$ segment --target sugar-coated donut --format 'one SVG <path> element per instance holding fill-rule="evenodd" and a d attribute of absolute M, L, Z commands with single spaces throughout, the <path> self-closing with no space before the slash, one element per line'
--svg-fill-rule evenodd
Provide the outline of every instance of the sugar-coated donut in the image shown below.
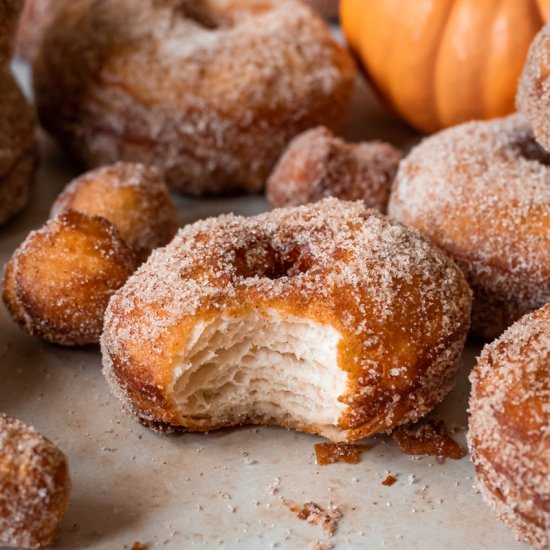
<path fill-rule="evenodd" d="M 12 54 L 15 38 L 16 30 L 20 13 L 23 6 L 23 0 L 0 0 L 0 72 L 3 72 L 9 63 Z"/>
<path fill-rule="evenodd" d="M 71 485 L 67 462 L 63 453 L 33 428 L 27 426 L 17 419 L 0 414 L 0 546 L 37 549 L 49 546 L 53 543 L 68 503 Z"/>
<path fill-rule="evenodd" d="M 33 112 L 10 73 L 0 69 L 0 225 L 5 223 L 24 208 L 28 201 L 37 161 L 37 152 L 35 140 L 35 120 Z"/>
<path fill-rule="evenodd" d="M 159 165 L 172 188 L 194 194 L 259 190 L 290 139 L 307 128 L 323 123 L 337 129 L 341 124 L 348 105 L 356 68 L 348 52 L 335 41 L 325 23 L 308 7 L 297 0 L 179 0 L 172 2 L 121 0 L 75 0 L 62 5 L 45 34 L 43 46 L 34 63 L 35 100 L 44 126 L 71 152 L 91 167 L 123 160 Z"/>
<path fill-rule="evenodd" d="M 335 136 L 326 127 L 318 127 L 307 131 L 294 138 L 274 169 L 267 183 L 266 195 L 269 202 L 273 207 L 295 206 L 312 202 L 331 196 L 347 200 L 363 200 L 368 207 L 372 207 L 385 212 L 393 180 L 402 156 L 401 152 L 390 144 L 381 142 L 368 142 L 357 144 L 350 144 Z"/>
<path fill-rule="evenodd" d="M 516 98 L 517 109 L 525 115 L 537 140 L 546 150 L 550 150 L 550 122 L 547 117 L 550 107 L 550 21 L 537 34 L 530 47 L 526 63 L 519 81 L 518 90 Z"/>
<path fill-rule="evenodd" d="M 120 163 L 93 170 L 77 178 L 67 186 L 54 203 L 51 212 L 51 218 L 69 209 L 76 210 L 85 214 L 102 216 L 115 225 L 123 239 L 142 261 L 146 259 L 153 249 L 166 244 L 172 239 L 177 230 L 176 210 L 170 199 L 166 185 L 158 169 L 140 164 Z"/>
<path fill-rule="evenodd" d="M 472 389 L 470 400 L 469 444 L 476 471 L 477 485 L 482 495 L 502 520 L 512 528 L 518 537 L 540 550 L 550 549 L 550 304 L 518 320 L 498 339 L 485 347 L 471 375 Z"/>
<path fill-rule="evenodd" d="M 352 441 L 417 419 L 432 409 L 451 389 L 470 320 L 471 293 L 461 271 L 448 256 L 416 233 L 366 208 L 362 202 L 346 202 L 331 198 L 305 206 L 281 209 L 250 218 L 226 215 L 185 226 L 167 247 L 154 251 L 148 260 L 112 298 L 107 309 L 102 344 L 104 373 L 114 392 L 143 423 L 158 429 L 203 431 L 244 424 L 275 424 L 319 434 L 336 441 Z"/>
<path fill-rule="evenodd" d="M 463 269 L 474 292 L 472 327 L 474 332 L 487 338 L 495 337 L 524 314 L 540 307 L 550 300 L 550 156 L 535 142 L 528 126 L 521 116 L 514 115 L 502 119 L 468 123 L 443 131 L 425 140 L 402 161 L 395 181 L 389 205 L 389 214 L 398 220 L 419 230 L 452 255 Z"/>
<path fill-rule="evenodd" d="M 84 345 L 98 342 L 103 323 L 103 315 L 110 297 L 126 280 L 136 267 L 137 262 L 134 254 L 123 241 L 114 225 L 102 217 L 91 216 L 70 210 L 52 219 L 40 230 L 31 232 L 27 238 L 10 259 L 5 269 L 3 298 L 14 320 L 30 333 L 51 342 L 66 345 Z"/>

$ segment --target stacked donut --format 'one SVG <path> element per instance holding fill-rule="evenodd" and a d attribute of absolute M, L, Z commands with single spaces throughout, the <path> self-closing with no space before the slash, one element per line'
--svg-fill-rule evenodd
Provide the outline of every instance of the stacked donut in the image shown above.
<path fill-rule="evenodd" d="M 85 174 L 73 181 L 58 198 L 53 206 L 50 219 L 43 228 L 32 232 L 12 256 L 5 269 L 3 298 L 13 318 L 27 331 L 48 341 L 64 345 L 81 345 L 97 343 L 103 326 L 103 315 L 110 297 L 154 248 L 166 244 L 174 235 L 177 227 L 174 208 L 170 200 L 165 182 L 157 169 L 138 164 L 117 163 Z"/>
<path fill-rule="evenodd" d="M 541 549 L 550 548 L 550 327 L 550 287 L 550 39 L 550 25 L 546 25 L 533 42 L 521 80 L 517 100 L 520 113 L 501 119 L 485 122 L 472 122 L 451 128 L 424 140 L 400 165 L 389 204 L 389 215 L 419 230 L 454 257 L 463 270 L 474 293 L 472 332 L 486 338 L 501 337 L 485 348 L 471 376 L 470 423 L 469 443 L 482 495 L 520 538 Z"/>
<path fill-rule="evenodd" d="M 9 65 L 12 52 L 18 18 L 22 5 L 22 0 L 3 0 L 0 4 L 0 225 L 5 223 L 24 208 L 28 201 L 37 158 L 35 142 L 35 121 L 33 112 L 10 72 Z"/>

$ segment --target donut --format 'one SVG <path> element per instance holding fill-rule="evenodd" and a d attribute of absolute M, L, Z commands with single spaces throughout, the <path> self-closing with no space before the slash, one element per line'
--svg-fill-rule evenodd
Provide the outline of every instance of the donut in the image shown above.
<path fill-rule="evenodd" d="M 110 166 L 102 167 L 84 174 L 69 184 L 56 200 L 51 210 L 51 218 L 69 209 L 76 210 L 85 214 L 101 216 L 110 221 L 118 230 L 121 237 L 136 254 L 139 260 L 144 261 L 153 249 L 166 244 L 172 239 L 177 230 L 176 210 L 170 199 L 166 185 L 158 169 L 140 164 L 119 163 Z"/>
<path fill-rule="evenodd" d="M 517 108 L 527 119 L 532 129 L 535 138 L 546 150 L 550 150 L 550 124 L 547 119 L 547 113 L 550 106 L 550 64 L 548 60 L 548 53 L 550 49 L 550 23 L 547 23 L 538 33 L 532 43 L 529 50 L 526 63 L 520 77 L 516 99 Z"/>
<path fill-rule="evenodd" d="M 464 270 L 468 281 L 474 292 L 472 331 L 483 338 L 494 338 L 520 317 L 550 301 L 550 155 L 537 144 L 527 123 L 519 114 L 484 122 L 473 122 L 450 128 L 424 140 L 400 163 L 389 204 L 389 216 L 419 230 L 436 244 L 450 253 Z"/>
<path fill-rule="evenodd" d="M 36 102 L 42 124 L 76 157 L 91 167 L 123 160 L 158 165 L 172 188 L 186 193 L 207 194 L 260 190 L 284 148 L 293 137 L 308 128 L 324 123 L 337 131 L 343 123 L 351 95 L 356 67 L 349 53 L 336 42 L 325 23 L 309 8 L 297 0 L 179 0 L 174 2 L 121 0 L 77 0 L 63 3 L 47 30 L 33 67 Z"/>
<path fill-rule="evenodd" d="M 451 389 L 470 320 L 471 292 L 461 271 L 448 256 L 416 233 L 357 203 L 330 198 L 304 206 L 280 209 L 249 218 L 227 214 L 185 226 L 167 247 L 157 249 L 109 302 L 101 343 L 104 373 L 114 393 L 143 424 L 158 430 L 185 430 L 202 432 L 245 424 L 274 424 L 321 435 L 333 441 L 354 441 L 416 419 L 430 411 Z"/>
<path fill-rule="evenodd" d="M 60 0 L 25 0 L 18 27 L 15 46 L 16 54 L 26 59 L 31 60 L 35 57 L 41 46 L 41 41 L 45 31 L 53 19 L 55 11 L 60 4 Z"/>
<path fill-rule="evenodd" d="M 9 63 L 12 53 L 19 16 L 23 5 L 23 0 L 0 0 L 0 73 L 4 70 Z"/>
<path fill-rule="evenodd" d="M 0 70 L 0 225 L 4 224 L 10 220 L 25 207 L 29 199 L 32 182 L 37 162 L 37 151 L 35 137 L 35 120 L 33 112 L 20 90 L 16 82 L 9 72 Z"/>
<path fill-rule="evenodd" d="M 496 513 L 514 532 L 518 538 L 541 550 L 550 548 L 550 303 L 542 308 L 525 316 L 510 327 L 495 341 L 484 348 L 470 376 L 472 391 L 469 404 L 469 428 L 468 441 L 476 472 L 476 484 L 484 499 Z"/>
<path fill-rule="evenodd" d="M 67 507 L 71 486 L 67 462 L 62 452 L 33 428 L 27 426 L 15 418 L 0 414 L 0 546 L 30 548 L 35 549 L 50 546 L 54 540 Z"/>
<path fill-rule="evenodd" d="M 273 207 L 294 206 L 316 201 L 331 196 L 346 200 L 363 200 L 367 206 L 384 212 L 387 206 L 392 182 L 402 155 L 399 150 L 389 144 L 381 142 L 369 142 L 357 144 L 350 144 L 335 136 L 326 127 L 318 127 L 307 131 L 294 138 L 279 161 L 267 182 L 266 191 L 267 200 Z"/>
<path fill-rule="evenodd" d="M 102 217 L 91 216 L 70 210 L 48 221 L 42 229 L 31 232 L 21 246 L 16 250 L 6 266 L 4 277 L 3 299 L 14 320 L 27 332 L 50 342 L 70 346 L 98 343 L 103 323 L 103 315 L 110 297 L 122 285 L 138 265 L 133 253 L 123 241 L 114 225 Z"/>

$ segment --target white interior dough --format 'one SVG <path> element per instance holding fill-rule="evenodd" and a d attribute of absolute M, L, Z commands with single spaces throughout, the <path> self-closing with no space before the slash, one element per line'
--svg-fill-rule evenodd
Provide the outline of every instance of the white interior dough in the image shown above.
<path fill-rule="evenodd" d="M 191 336 L 183 357 L 179 358 L 174 370 L 174 396 L 181 415 L 206 424 L 215 423 L 232 423 L 246 419 L 286 421 L 319 425 L 327 436 L 338 432 L 338 420 L 345 406 L 336 399 L 345 392 L 348 374 L 339 368 L 337 362 L 337 348 L 341 333 L 330 326 L 295 317 L 284 316 L 271 309 L 261 315 L 255 312 L 243 317 L 220 316 L 210 321 L 197 324 Z"/>

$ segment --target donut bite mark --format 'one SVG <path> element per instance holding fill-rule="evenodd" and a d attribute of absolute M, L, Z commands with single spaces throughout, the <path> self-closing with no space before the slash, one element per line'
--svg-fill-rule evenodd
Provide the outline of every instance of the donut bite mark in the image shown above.
<path fill-rule="evenodd" d="M 103 324 L 103 315 L 110 297 L 127 279 L 137 266 L 137 258 L 121 238 L 115 226 L 102 217 L 86 215 L 73 210 L 69 210 L 48 221 L 42 229 L 31 232 L 23 243 L 15 252 L 6 266 L 4 277 L 3 299 L 14 320 L 27 332 L 53 343 L 70 346 L 98 343 Z"/>
<path fill-rule="evenodd" d="M 245 424 L 274 424 L 322 435 L 334 441 L 354 441 L 422 417 L 441 401 L 451 388 L 470 321 L 471 293 L 460 270 L 447 256 L 416 233 L 366 208 L 363 203 L 327 199 L 310 205 L 277 210 L 250 218 L 228 215 L 201 221 L 183 228 L 168 246 L 156 250 L 109 302 L 101 344 L 105 374 L 113 391 L 140 421 L 156 429 L 203 431 Z"/>
<path fill-rule="evenodd" d="M 477 485 L 483 498 L 503 521 L 511 528 L 519 539 L 527 542 L 538 550 L 547 550 L 550 545 L 550 304 L 518 320 L 496 340 L 484 348 L 470 376 L 472 387 L 469 406 L 469 428 L 468 441 L 476 472 Z"/>
<path fill-rule="evenodd" d="M 335 197 L 346 200 L 363 200 L 366 206 L 385 212 L 390 193 L 392 183 L 402 156 L 401 152 L 390 144 L 381 142 L 368 142 L 357 144 L 350 144 L 337 137 L 324 127 L 318 127 L 297 136 L 290 144 L 276 166 L 267 183 L 266 192 L 267 201 L 274 207 L 293 206 L 314 202 L 327 197 Z"/>
<path fill-rule="evenodd" d="M 550 300 L 550 155 L 537 144 L 525 119 L 518 114 L 508 117 L 485 122 L 472 122 L 448 129 L 424 140 L 401 163 L 394 184 L 388 210 L 391 217 L 419 230 L 439 246 L 449 252 L 463 269 L 474 294 L 472 331 L 485 338 L 494 338 L 523 315 L 540 307 Z"/>
<path fill-rule="evenodd" d="M 193 195 L 261 190 L 268 176 L 290 139 L 306 129 L 323 123 L 338 131 L 349 106 L 356 71 L 351 55 L 335 41 L 324 21 L 299 0 L 206 1 L 200 2 L 159 2 L 152 0 L 107 0 L 100 2 L 77 0 L 63 3 L 46 33 L 33 69 L 36 104 L 43 125 L 74 155 L 90 167 L 122 160 L 158 165 L 172 188 Z"/>
<path fill-rule="evenodd" d="M 25 425 L 19 420 L 0 414 L 0 546 L 37 549 L 48 547 L 53 543 L 68 504 L 71 485 L 67 462 L 62 452 L 33 428 Z"/>
<path fill-rule="evenodd" d="M 146 260 L 152 250 L 169 242 L 177 232 L 176 210 L 169 196 L 167 187 L 158 169 L 145 165 L 120 162 L 88 172 L 72 181 L 58 197 L 51 209 L 51 218 L 69 209 L 90 215 L 102 216 L 116 226 L 121 237 L 134 252 L 140 261 Z"/>

